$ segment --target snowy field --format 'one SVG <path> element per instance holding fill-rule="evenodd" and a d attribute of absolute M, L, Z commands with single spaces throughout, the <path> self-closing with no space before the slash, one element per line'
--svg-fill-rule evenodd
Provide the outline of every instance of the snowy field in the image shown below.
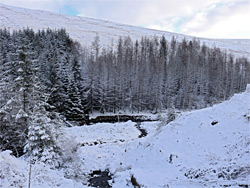
<path fill-rule="evenodd" d="M 230 100 L 206 109 L 182 113 L 173 121 L 168 124 L 164 124 L 161 122 L 144 122 L 140 125 L 149 133 L 146 137 L 138 138 L 140 131 L 135 127 L 136 123 L 130 121 L 122 123 L 100 123 L 89 126 L 63 128 L 70 142 L 75 143 L 77 148 L 74 154 L 82 165 L 82 170 L 86 175 L 95 170 L 104 170 L 109 169 L 113 179 L 109 183 L 113 188 L 134 187 L 131 182 L 131 176 L 135 177 L 140 186 L 144 188 L 161 188 L 165 187 L 176 188 L 227 187 L 250 187 L 250 180 L 250 104 L 250 86 L 247 92 L 233 96 Z M 7 150 L 0 153 L 0 187 L 27 187 L 28 165 L 28 159 L 17 159 L 11 155 Z M 32 187 L 61 187 L 66 188 L 73 187 L 80 188 L 88 186 L 71 179 L 64 178 L 63 171 L 52 170 L 41 164 L 36 164 L 33 168 Z"/>
<path fill-rule="evenodd" d="M 203 41 L 207 45 L 211 47 L 215 46 L 228 51 L 238 56 L 242 56 L 243 55 L 250 58 L 250 39 L 211 39 L 201 38 L 163 31 L 149 29 L 133 26 L 127 25 L 101 20 L 82 17 L 65 15 L 55 13 L 46 11 L 32 10 L 21 8 L 14 7 L 0 4 L 0 28 L 6 28 L 12 30 L 17 30 L 25 28 L 31 28 L 36 31 L 38 30 L 50 28 L 51 29 L 58 29 L 65 28 L 69 34 L 72 39 L 79 41 L 83 45 L 90 45 L 96 35 L 100 37 L 102 46 L 110 46 L 113 42 L 115 46 L 115 44 L 120 36 L 125 37 L 130 36 L 134 40 L 140 40 L 142 36 L 155 37 L 162 37 L 163 34 L 169 42 L 174 35 L 179 41 L 185 38 L 188 40 L 192 40 L 194 38 L 199 39 L 202 45 Z"/>

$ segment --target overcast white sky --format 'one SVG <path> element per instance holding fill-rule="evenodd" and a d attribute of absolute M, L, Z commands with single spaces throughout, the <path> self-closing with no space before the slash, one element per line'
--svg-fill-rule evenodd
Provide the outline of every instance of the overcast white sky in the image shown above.
<path fill-rule="evenodd" d="M 250 39 L 250 0 L 0 0 L 0 3 L 27 8 L 45 10 L 66 14 L 75 15 L 100 19 L 144 27 L 174 32 L 191 35 L 199 37 L 214 38 L 245 38 Z"/>

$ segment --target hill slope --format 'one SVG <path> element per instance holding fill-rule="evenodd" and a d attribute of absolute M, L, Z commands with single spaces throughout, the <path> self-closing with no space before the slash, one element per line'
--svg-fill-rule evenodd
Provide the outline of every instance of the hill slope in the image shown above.
<path fill-rule="evenodd" d="M 112 40 L 116 41 L 119 36 L 129 36 L 133 39 L 139 39 L 143 36 L 154 36 L 161 37 L 163 34 L 169 41 L 174 35 L 179 40 L 186 38 L 190 40 L 195 37 L 169 32 L 148 29 L 132 26 L 126 25 L 95 19 L 73 16 L 58 14 L 46 11 L 32 10 L 21 8 L 14 7 L 0 4 L 0 28 L 7 28 L 11 30 L 15 30 L 24 28 L 28 27 L 36 30 L 49 28 L 54 29 L 65 28 L 72 38 L 78 41 L 84 45 L 89 45 L 90 43 L 97 34 L 101 37 L 101 42 L 104 46 L 112 44 Z M 237 55 L 242 55 L 250 57 L 250 39 L 214 39 L 196 38 L 210 46 L 216 46 L 229 51 Z"/>
<path fill-rule="evenodd" d="M 75 160 L 71 168 L 78 176 L 81 171 L 88 175 L 93 171 L 109 169 L 112 174 L 112 180 L 110 182 L 113 188 L 129 187 L 133 188 L 131 181 L 132 174 L 141 186 L 147 188 L 153 188 L 172 187 L 176 188 L 225 187 L 249 187 L 250 169 L 249 163 L 250 155 L 249 125 L 250 111 L 249 105 L 245 105 L 250 101 L 250 84 L 247 91 L 243 93 L 235 95 L 229 100 L 205 109 L 183 113 L 175 120 L 168 124 L 160 122 L 143 122 L 140 126 L 146 130 L 149 134 L 145 137 L 139 138 L 140 133 L 136 128 L 135 123 L 130 121 L 123 123 L 110 124 L 110 123 L 95 124 L 91 126 L 64 128 L 66 136 L 69 140 L 64 141 L 64 147 L 72 147 L 74 142 L 77 146 L 75 151 L 71 154 Z M 8 151 L 5 151 L 0 154 L 0 176 L 1 182 L 0 187 L 10 187 L 11 184 L 17 187 L 21 187 L 27 185 L 28 169 L 28 161 L 10 156 Z M 33 166 L 32 187 L 87 187 L 70 179 L 63 178 L 63 170 L 52 170 L 39 163 Z M 75 164 L 84 164 L 81 168 Z M 84 178 L 80 179 L 84 183 Z"/>

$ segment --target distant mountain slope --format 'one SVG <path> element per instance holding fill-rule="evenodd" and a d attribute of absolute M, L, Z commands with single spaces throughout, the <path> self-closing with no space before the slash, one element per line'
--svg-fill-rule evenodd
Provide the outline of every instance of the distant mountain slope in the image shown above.
<path fill-rule="evenodd" d="M 78 41 L 84 45 L 89 45 L 97 33 L 100 37 L 102 46 L 111 45 L 113 39 L 115 43 L 115 40 L 120 36 L 129 36 L 133 39 L 139 39 L 143 36 L 154 36 L 161 37 L 163 34 L 169 41 L 174 35 L 178 40 L 182 40 L 183 38 L 190 39 L 195 37 L 169 32 L 147 29 L 133 26 L 120 24 L 101 20 L 81 17 L 65 15 L 55 13 L 46 11 L 34 10 L 27 9 L 9 6 L 0 4 L 0 28 L 7 28 L 11 30 L 15 30 L 24 28 L 28 27 L 36 30 L 49 28 L 54 29 L 65 28 L 70 35 L 73 39 Z M 236 55 L 242 55 L 246 56 L 250 59 L 250 39 L 212 39 L 196 38 L 210 46 L 216 46 L 227 50 L 232 53 Z"/>

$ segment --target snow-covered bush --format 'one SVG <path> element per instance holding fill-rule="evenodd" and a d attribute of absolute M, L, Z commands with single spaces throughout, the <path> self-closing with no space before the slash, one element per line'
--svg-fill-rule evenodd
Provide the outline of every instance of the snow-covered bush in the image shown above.
<path fill-rule="evenodd" d="M 61 134 L 56 141 L 56 143 L 61 150 L 60 163 L 60 167 L 63 171 L 64 172 L 64 176 L 69 179 L 73 179 L 82 183 L 87 183 L 86 175 L 84 172 L 84 165 L 82 160 L 79 156 L 77 152 L 79 146 L 74 137 L 69 136 L 67 133 L 61 132 Z"/>
<path fill-rule="evenodd" d="M 13 156 L 11 151 L 9 150 L 7 150 L 0 153 L 0 187 L 4 187 L 2 188 L 9 187 L 24 187 L 25 183 L 27 180 L 27 178 L 25 176 L 26 173 L 25 168 L 25 163 L 23 163 L 17 159 Z"/>

